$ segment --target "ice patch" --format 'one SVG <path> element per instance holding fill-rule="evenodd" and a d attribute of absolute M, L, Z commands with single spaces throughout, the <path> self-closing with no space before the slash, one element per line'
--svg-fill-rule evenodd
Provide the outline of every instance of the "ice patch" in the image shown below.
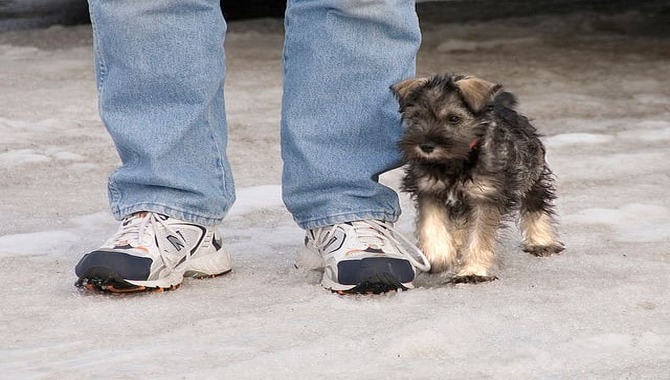
<path fill-rule="evenodd" d="M 9 131 L 9 129 L 26 129 L 33 125 L 33 123 L 26 122 L 26 121 L 10 119 L 0 117 L 0 131 Z"/>
<path fill-rule="evenodd" d="M 58 160 L 71 161 L 85 161 L 86 159 L 85 157 L 79 154 L 73 153 L 58 147 L 53 147 L 45 150 L 45 153 L 49 155 Z"/>
<path fill-rule="evenodd" d="M 81 234 L 71 231 L 62 231 L 45 231 L 30 233 L 0 236 L 0 258 L 21 255 L 46 255 L 55 252 L 65 252 L 81 239 Z"/>
<path fill-rule="evenodd" d="M 656 172 L 668 161 L 668 155 L 664 153 L 650 152 L 643 153 L 623 153 L 607 155 L 583 155 L 577 159 L 573 156 L 565 155 L 561 156 L 556 154 L 552 155 L 550 162 L 552 168 L 559 176 L 563 180 L 596 180 L 612 178 L 620 178 L 626 175 L 638 175 Z"/>
<path fill-rule="evenodd" d="M 622 142 L 626 140 L 634 140 L 646 142 L 653 142 L 666 141 L 670 140 L 670 122 L 662 120 L 645 120 L 637 122 L 630 120 L 594 120 L 572 119 L 563 119 L 560 126 L 553 126 L 551 121 L 545 124 L 546 129 L 552 129 L 560 130 L 563 125 L 570 125 L 581 129 L 600 132 L 602 133 L 581 132 L 558 134 L 551 136 L 547 136 L 543 140 L 547 147 L 560 147 L 572 145 L 592 145 L 608 143 L 617 141 Z"/>
<path fill-rule="evenodd" d="M 90 226 L 102 225 L 107 224 L 116 223 L 109 212 L 99 212 L 97 213 L 84 215 L 75 217 L 71 221 L 79 227 L 86 229 Z"/>
<path fill-rule="evenodd" d="M 662 104 L 660 105 L 666 104 L 670 105 L 670 97 L 663 97 L 655 95 L 647 94 L 637 94 L 639 95 L 634 95 L 634 98 L 636 102 L 643 104 L 653 104 L 651 105 Z"/>
<path fill-rule="evenodd" d="M 283 203 L 281 197 L 281 185 L 263 185 L 261 186 L 257 186 L 244 188 L 237 191 L 237 199 L 235 203 L 231 208 L 228 215 L 231 216 L 246 214 L 260 208 L 272 208 L 283 207 Z"/>
<path fill-rule="evenodd" d="M 0 166 L 15 166 L 30 163 L 43 162 L 47 162 L 51 160 L 51 158 L 43 154 L 38 153 L 34 150 L 30 149 L 21 149 L 17 150 L 11 150 L 4 153 L 0 153 Z"/>
<path fill-rule="evenodd" d="M 649 242 L 670 241 L 670 222 L 665 223 L 650 225 L 646 225 L 638 227 L 632 227 L 625 230 L 621 230 L 614 238 L 615 241 L 640 243 L 641 242 Z"/>
<path fill-rule="evenodd" d="M 586 224 L 599 225 L 606 225 L 618 231 L 612 235 L 613 240 L 624 242 L 654 242 L 670 240 L 670 211 L 665 207 L 654 205 L 634 203 L 622 206 L 616 209 L 596 208 L 584 209 L 576 214 L 566 215 L 563 216 L 564 223 Z"/>
<path fill-rule="evenodd" d="M 670 128 L 670 122 L 663 120 L 644 120 L 635 124 L 636 128 L 647 129 L 659 129 Z"/>
<path fill-rule="evenodd" d="M 22 47 L 4 44 L 0 46 L 0 56 L 7 59 L 16 59 L 31 58 L 40 52 L 40 49 L 33 47 Z"/>
<path fill-rule="evenodd" d="M 508 48 L 512 47 L 516 48 L 521 45 L 537 43 L 540 38 L 532 37 L 525 37 L 521 38 L 498 39 L 483 41 L 477 41 L 457 39 L 451 39 L 439 45 L 435 50 L 440 53 L 445 53 L 463 51 L 471 51 L 489 49 L 502 48 L 500 47 Z"/>
<path fill-rule="evenodd" d="M 611 135 L 606 135 L 586 133 L 569 133 L 557 135 L 544 139 L 544 144 L 548 147 L 556 148 L 568 145 L 591 144 L 601 144 L 610 142 L 614 139 Z"/>
<path fill-rule="evenodd" d="M 30 121 L 4 118 L 0 117 L 0 135 L 2 135 L 2 143 L 8 147 L 12 145 L 33 146 L 37 140 L 35 136 L 53 136 L 57 132 L 73 128 L 72 122 L 65 121 L 51 118 L 37 121 Z"/>
<path fill-rule="evenodd" d="M 85 157 L 81 155 L 67 151 L 61 148 L 53 147 L 41 151 L 30 149 L 11 150 L 4 153 L 0 153 L 0 166 L 9 167 L 32 163 L 47 162 L 51 161 L 54 159 L 68 161 L 85 161 Z"/>
<path fill-rule="evenodd" d="M 657 221 L 666 220 L 670 221 L 670 213 L 666 207 L 644 204 L 635 203 L 625 205 L 617 209 L 591 208 L 583 210 L 576 214 L 565 216 L 566 222 L 568 219 L 572 222 L 578 223 L 593 224 L 625 225 L 642 223 L 646 221 L 650 222 Z"/>
<path fill-rule="evenodd" d="M 642 130 L 630 130 L 621 132 L 617 134 L 617 137 L 628 140 L 639 140 L 647 142 L 651 142 L 666 141 L 670 140 L 670 127 L 662 129 Z"/>
<path fill-rule="evenodd" d="M 35 122 L 20 120 L 4 118 L 0 117 L 0 131 L 7 132 L 19 130 L 26 132 L 31 132 L 35 133 L 53 128 L 63 127 L 63 123 L 61 120 L 51 119 L 46 119 Z"/>

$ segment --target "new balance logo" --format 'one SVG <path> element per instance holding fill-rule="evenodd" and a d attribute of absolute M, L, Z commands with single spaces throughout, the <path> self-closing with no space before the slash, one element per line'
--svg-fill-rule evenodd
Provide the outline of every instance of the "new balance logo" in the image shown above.
<path fill-rule="evenodd" d="M 345 238 L 346 238 L 344 234 L 338 231 L 333 235 L 329 241 L 325 246 L 329 253 L 331 253 L 341 249 L 345 242 Z"/>
<path fill-rule="evenodd" d="M 166 238 L 174 247 L 177 251 L 181 251 L 181 250 L 184 246 L 183 240 L 177 237 L 172 235 L 168 235 Z"/>

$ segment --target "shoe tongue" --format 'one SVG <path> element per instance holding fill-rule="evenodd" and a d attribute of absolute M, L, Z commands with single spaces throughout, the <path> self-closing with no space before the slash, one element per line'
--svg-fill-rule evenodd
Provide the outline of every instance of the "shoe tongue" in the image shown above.
<path fill-rule="evenodd" d="M 143 236 L 151 236 L 151 231 L 147 229 L 148 225 L 142 226 L 143 221 L 149 216 L 149 212 L 139 212 L 130 215 L 123 219 L 122 224 L 124 231 L 123 235 L 117 236 L 114 244 L 115 246 L 134 247 L 142 246 L 142 241 L 139 240 Z M 144 229 L 141 232 L 140 229 Z"/>
<path fill-rule="evenodd" d="M 384 245 L 385 240 L 379 231 L 370 226 L 366 224 L 361 225 L 361 224 L 355 226 L 351 224 L 354 227 L 358 241 L 368 246 L 369 248 L 377 250 L 381 249 Z"/>

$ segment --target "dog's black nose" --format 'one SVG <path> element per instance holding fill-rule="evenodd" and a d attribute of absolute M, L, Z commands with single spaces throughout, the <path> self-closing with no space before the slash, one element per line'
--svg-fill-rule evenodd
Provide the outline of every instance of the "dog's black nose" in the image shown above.
<path fill-rule="evenodd" d="M 423 152 L 427 153 L 431 153 L 435 148 L 436 147 L 435 143 L 431 142 L 425 142 L 420 144 L 420 148 Z"/>

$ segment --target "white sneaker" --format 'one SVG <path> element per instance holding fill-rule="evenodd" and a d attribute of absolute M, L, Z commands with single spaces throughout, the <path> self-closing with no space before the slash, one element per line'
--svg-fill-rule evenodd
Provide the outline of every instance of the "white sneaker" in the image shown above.
<path fill-rule="evenodd" d="M 153 290 L 171 290 L 179 286 L 185 276 L 192 277 L 209 277 L 223 274 L 231 270 L 230 256 L 223 248 L 216 228 L 197 225 L 151 212 L 140 212 L 125 218 L 116 234 L 99 249 L 84 255 L 74 269 L 78 279 L 75 286 L 113 292 L 127 292 Z"/>
<path fill-rule="evenodd" d="M 431 266 L 423 253 L 393 228 L 391 223 L 374 220 L 367 220 L 343 223 L 307 231 L 305 242 L 306 249 L 321 256 L 324 266 L 322 284 L 324 288 L 342 294 L 378 294 L 399 289 L 405 290 L 413 287 L 416 270 L 429 271 Z M 419 261 L 414 256 L 419 257 Z"/>

